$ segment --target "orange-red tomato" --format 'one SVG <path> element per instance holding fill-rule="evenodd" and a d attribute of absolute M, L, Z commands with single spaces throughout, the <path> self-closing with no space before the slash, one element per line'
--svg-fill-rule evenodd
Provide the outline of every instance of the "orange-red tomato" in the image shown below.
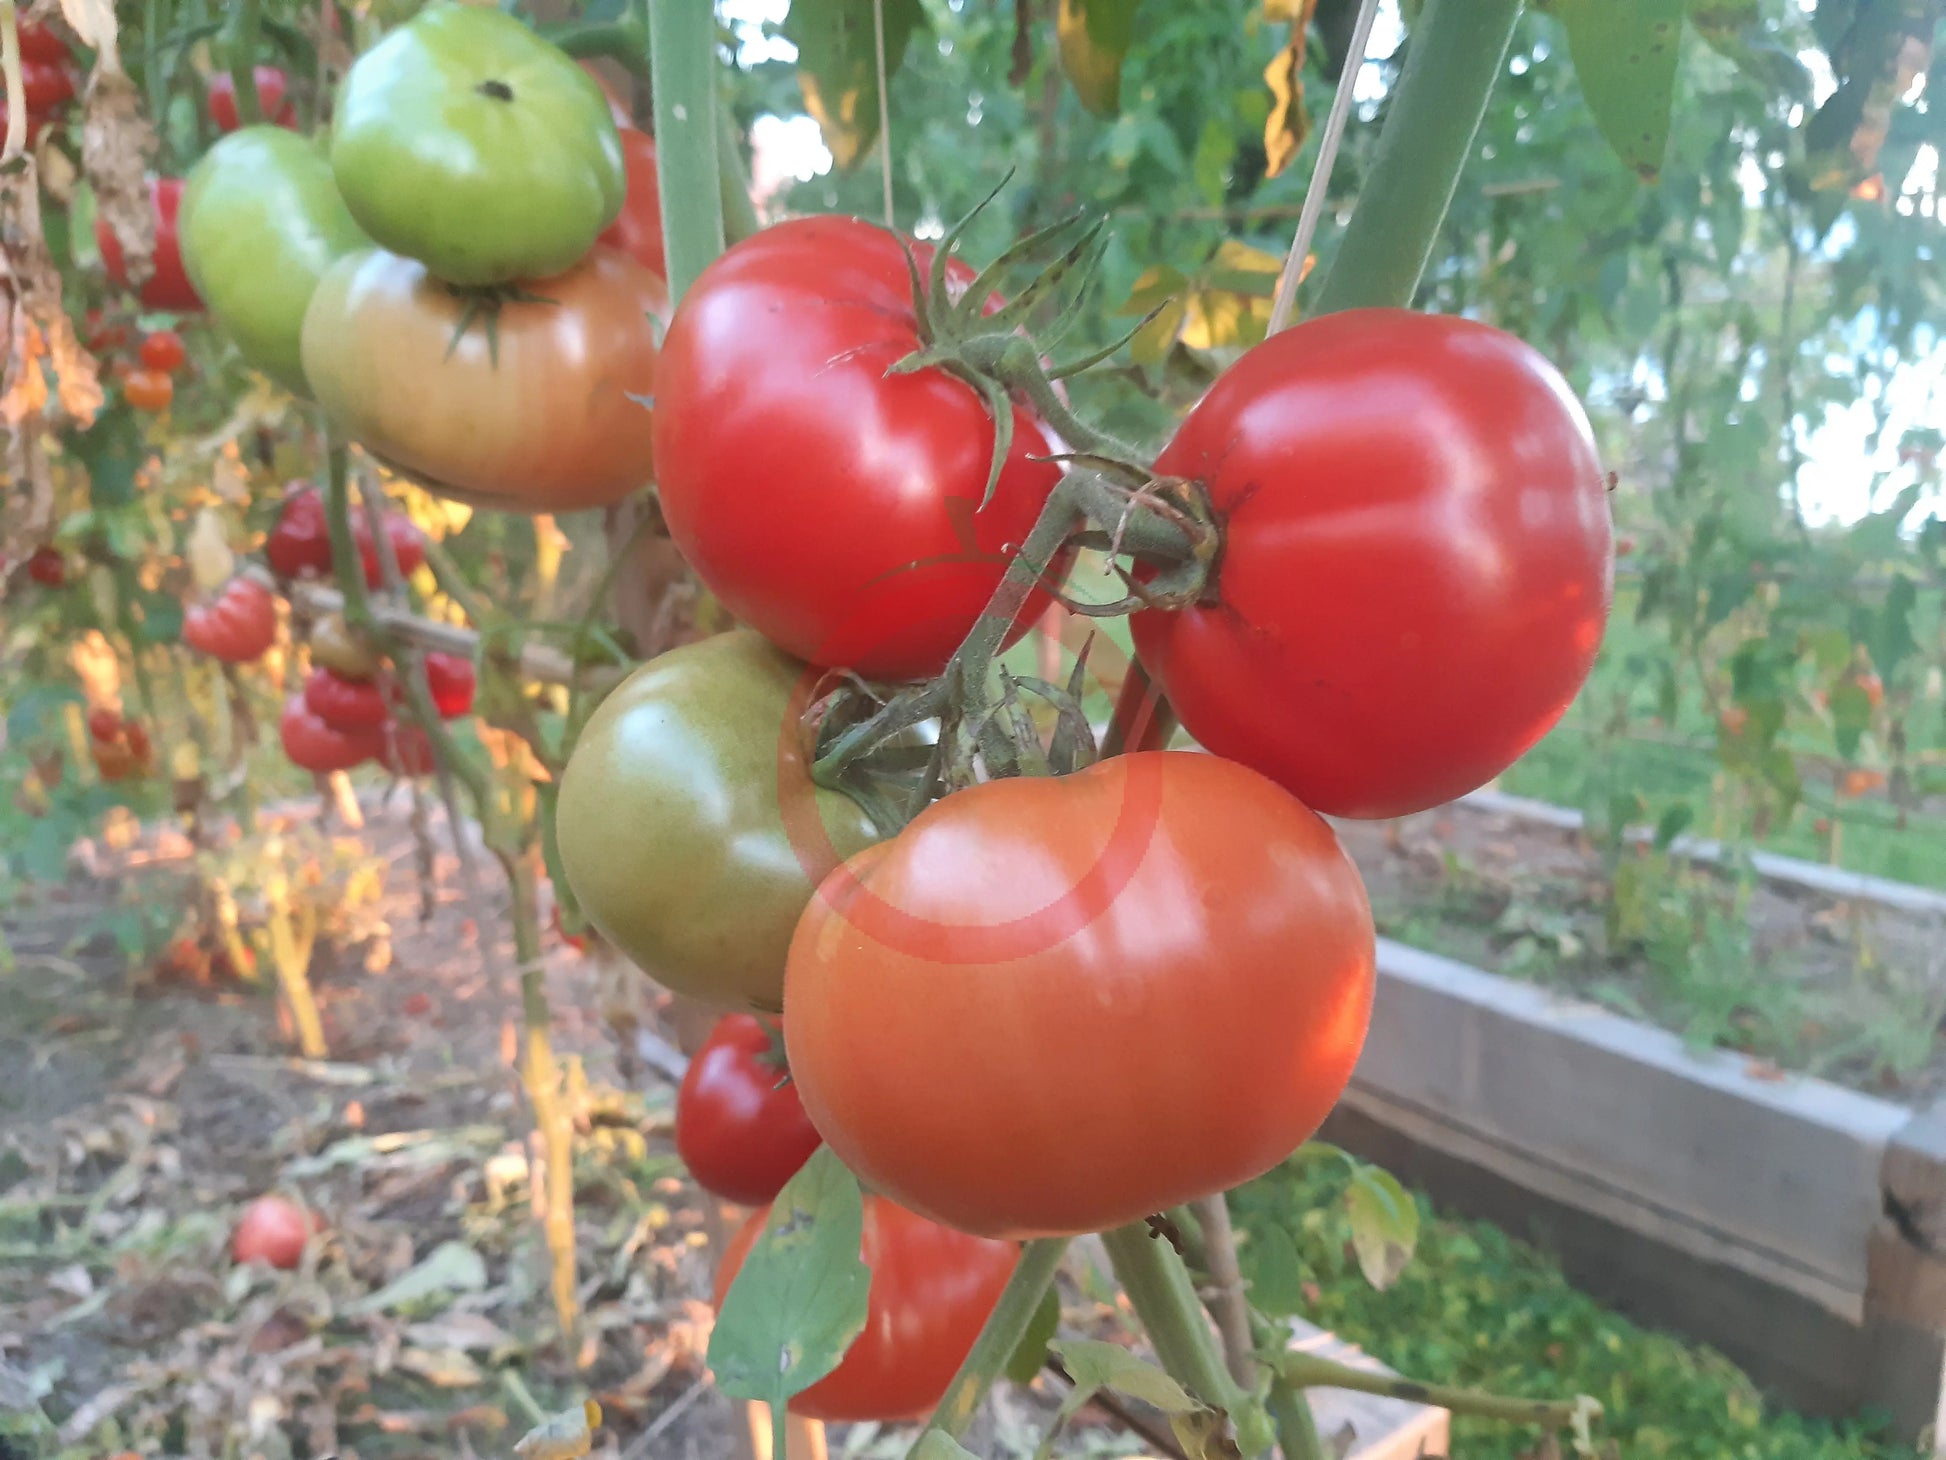
<path fill-rule="evenodd" d="M 185 645 L 228 663 L 250 663 L 262 657 L 276 640 L 276 605 L 270 590 L 253 578 L 240 576 L 231 579 L 212 602 L 194 604 L 185 611 L 181 636 Z"/>
<path fill-rule="evenodd" d="M 139 411 L 158 413 L 168 408 L 173 399 L 173 383 L 169 375 L 159 370 L 139 369 L 130 372 L 123 384 L 123 393 L 130 406 Z"/>
<path fill-rule="evenodd" d="M 834 1371 L 789 1401 L 788 1409 L 805 1417 L 837 1422 L 892 1421 L 914 1418 L 933 1410 L 971 1348 L 1018 1262 L 1016 1244 L 964 1234 L 924 1219 L 877 1195 L 865 1196 L 861 1258 L 872 1272 L 866 1325 Z M 751 1217 L 726 1247 L 714 1288 L 718 1309 L 769 1215 L 767 1208 Z"/>
<path fill-rule="evenodd" d="M 171 330 L 163 330 L 146 335 L 139 348 L 140 363 L 148 370 L 172 374 L 186 362 L 186 350 L 179 334 Z"/>
<path fill-rule="evenodd" d="M 288 1270 L 297 1267 L 312 1231 L 321 1229 L 322 1224 L 289 1199 L 272 1194 L 257 1199 L 248 1206 L 234 1229 L 231 1244 L 232 1259 L 240 1264 L 261 1260 L 276 1268 Z"/>
<path fill-rule="evenodd" d="M 653 137 L 631 126 L 624 126 L 620 131 L 626 178 L 626 192 L 623 208 L 613 224 L 599 236 L 598 242 L 630 255 L 662 279 L 667 276 L 659 199 L 656 151 Z"/>
<path fill-rule="evenodd" d="M 304 372 L 326 412 L 365 447 L 439 493 L 485 507 L 539 513 L 608 505 L 644 487 L 653 475 L 650 401 L 656 389 L 657 321 L 668 317 L 663 281 L 626 256 L 597 246 L 570 272 L 523 286 L 534 299 L 502 304 L 491 330 L 483 319 L 459 328 L 473 305 L 430 277 L 419 262 L 375 250 L 348 255 L 325 273 L 306 313 L 303 335 Z"/>
<path fill-rule="evenodd" d="M 927 809 L 894 839 L 859 852 L 825 879 L 797 926 L 785 968 L 786 1049 L 799 1094 L 820 1135 L 865 1183 L 903 1205 L 971 1233 L 1023 1237 L 1104 1230 L 1258 1177 L 1311 1137 L 1343 1090 L 1364 1040 L 1374 988 L 1374 929 L 1361 877 L 1323 821 L 1256 771 L 1200 752 L 1124 754 L 1067 777 L 1003 779 L 954 793 Z"/>

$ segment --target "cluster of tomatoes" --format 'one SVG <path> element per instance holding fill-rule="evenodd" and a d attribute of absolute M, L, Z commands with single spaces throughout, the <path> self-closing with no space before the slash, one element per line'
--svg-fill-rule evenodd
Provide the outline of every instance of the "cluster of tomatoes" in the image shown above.
<path fill-rule="evenodd" d="M 77 93 L 79 77 L 70 48 L 65 40 L 45 25 L 24 21 L 18 27 L 22 87 L 30 136 L 36 137 L 60 116 Z"/>
<path fill-rule="evenodd" d="M 1608 492 L 1585 416 L 1558 372 L 1518 339 L 1466 320 L 1375 310 L 1332 315 L 1272 337 L 1227 369 L 1154 460 L 1150 488 L 1221 531 L 1199 591 L 1140 608 L 1131 625 L 1141 661 L 1202 751 L 1139 748 L 1066 775 L 964 780 L 905 824 L 877 825 L 860 804 L 809 774 L 822 687 L 841 670 L 884 682 L 936 677 L 972 630 L 1058 483 L 1047 423 L 1019 396 L 998 470 L 989 396 L 930 363 L 940 347 L 907 260 L 936 267 L 925 245 L 853 219 L 810 218 L 770 227 L 714 262 L 679 304 L 664 343 L 654 408 L 657 484 L 670 532 L 704 583 L 748 628 L 660 655 L 614 691 L 585 726 L 561 784 L 556 825 L 566 880 L 592 925 L 652 976 L 683 993 L 779 1017 L 791 1083 L 813 1130 L 871 1190 L 872 1231 L 891 1219 L 961 1245 L 1106 1230 L 1255 1178 L 1308 1140 L 1343 1090 L 1361 1047 L 1373 995 L 1373 923 L 1362 881 L 1321 814 L 1386 818 L 1437 805 L 1489 780 L 1541 737 L 1576 694 L 1594 660 L 1613 592 Z M 969 1343 L 993 1290 L 967 1283 Z M 963 293 L 970 275 L 949 264 L 934 294 Z M 1019 634 L 1046 600 L 1031 594 L 1011 628 Z M 1137 559 L 1137 590 L 1163 567 Z"/>
<path fill-rule="evenodd" d="M 120 711 L 106 707 L 98 707 L 90 711 L 86 721 L 91 756 L 103 781 L 112 783 L 145 777 L 154 770 L 155 758 L 150 736 L 140 722 L 126 718 Z"/>
<path fill-rule="evenodd" d="M 91 315 L 87 342 L 91 350 L 108 365 L 110 376 L 119 383 L 125 400 L 135 410 L 153 414 L 167 409 L 175 397 L 174 377 L 188 365 L 187 351 L 180 333 L 167 329 L 148 331 L 135 343 L 133 330 L 126 324 L 108 322 L 98 311 Z M 136 344 L 132 354 L 126 353 L 131 342 Z"/>
<path fill-rule="evenodd" d="M 313 139 L 273 125 L 245 126 L 219 141 L 191 172 L 178 217 L 187 276 L 247 362 L 296 393 L 317 399 L 336 426 L 374 455 L 447 495 L 479 504 L 537 513 L 607 505 L 644 486 L 652 474 L 648 399 L 655 392 L 655 319 L 667 318 L 653 143 L 633 127 L 587 71 L 516 19 L 484 6 L 434 5 L 392 31 L 354 63 L 336 95 L 328 140 Z"/>

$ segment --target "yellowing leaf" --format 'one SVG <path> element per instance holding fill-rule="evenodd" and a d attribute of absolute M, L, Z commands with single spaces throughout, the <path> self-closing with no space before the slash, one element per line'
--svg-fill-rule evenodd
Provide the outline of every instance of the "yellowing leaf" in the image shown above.
<path fill-rule="evenodd" d="M 522 1460 L 580 1460 L 591 1452 L 594 1430 L 601 1423 L 601 1408 L 594 1400 L 587 1400 L 583 1405 L 551 1416 L 531 1430 L 513 1446 L 514 1454 Z"/>
<path fill-rule="evenodd" d="M 1133 38 L 1137 0 L 1061 0 L 1057 18 L 1057 43 L 1062 68 L 1085 106 L 1097 115 L 1112 117 L 1120 111 L 1121 70 Z"/>
<path fill-rule="evenodd" d="M 1268 63 L 1263 76 L 1273 98 L 1265 126 L 1266 176 L 1276 177 L 1298 153 L 1310 131 L 1310 117 L 1304 105 L 1302 73 L 1306 50 L 1307 30 L 1317 0 L 1266 0 L 1265 13 L 1269 20 L 1289 20 L 1293 27 L 1289 43 Z"/>
<path fill-rule="evenodd" d="M 83 45 L 112 54 L 115 50 L 117 26 L 112 0 L 61 0 L 61 11 Z"/>
<path fill-rule="evenodd" d="M 212 592 L 229 580 L 235 570 L 235 557 L 227 542 L 222 520 L 214 509 L 206 507 L 198 512 L 186 544 L 186 554 L 197 586 L 206 593 Z"/>

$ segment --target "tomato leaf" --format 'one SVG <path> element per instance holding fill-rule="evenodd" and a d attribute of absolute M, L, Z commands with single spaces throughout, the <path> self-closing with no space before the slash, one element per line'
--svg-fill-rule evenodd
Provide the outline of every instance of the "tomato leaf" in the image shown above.
<path fill-rule="evenodd" d="M 1658 820 L 1654 835 L 1654 846 L 1659 851 L 1666 851 L 1694 820 L 1694 808 L 1687 802 L 1680 802 L 1669 807 Z"/>
<path fill-rule="evenodd" d="M 1829 705 L 1833 720 L 1833 732 L 1837 750 L 1842 757 L 1850 760 L 1856 753 L 1860 742 L 1872 719 L 1873 707 L 1866 690 L 1857 682 L 1845 681 L 1830 692 Z"/>
<path fill-rule="evenodd" d="M 1354 1172 L 1346 1197 L 1354 1249 L 1362 1271 L 1374 1288 L 1383 1291 L 1398 1277 L 1411 1258 L 1418 1237 L 1420 1215 L 1417 1204 L 1392 1174 L 1376 1166 L 1360 1165 Z"/>
<path fill-rule="evenodd" d="M 1840 84 L 1804 127 L 1805 168 L 1812 189 L 1849 187 L 1873 175 L 1901 99 L 1928 68 L 1937 13 L 1935 5 L 1894 3 L 1890 0 L 1851 0 L 1839 7 L 1827 1 L 1818 8 L 1815 21 Z"/>
<path fill-rule="evenodd" d="M 1270 19 L 1289 19 L 1293 27 L 1289 41 L 1266 66 L 1263 76 L 1273 101 L 1265 125 L 1266 178 L 1277 176 L 1299 151 L 1310 133 L 1310 118 L 1305 103 L 1302 73 L 1305 60 L 1308 27 L 1316 0 L 1267 0 L 1266 13 Z"/>
<path fill-rule="evenodd" d="M 1099 1340 L 1073 1339 L 1055 1342 L 1049 1346 L 1060 1359 L 1079 1392 L 1086 1390 L 1090 1394 L 1105 1388 L 1138 1399 L 1170 1415 L 1189 1414 L 1203 1407 L 1172 1378 L 1119 1345 Z"/>
<path fill-rule="evenodd" d="M 798 48 L 798 76 L 807 112 L 816 120 L 836 166 L 842 169 L 853 167 L 864 155 L 878 135 L 879 103 L 873 0 L 793 0 L 781 33 Z M 924 22 L 921 0 L 882 0 L 887 78 L 897 71 L 912 32 Z"/>
<path fill-rule="evenodd" d="M 1061 0 L 1057 21 L 1057 41 L 1062 68 L 1086 108 L 1098 116 L 1113 117 L 1120 111 L 1120 86 L 1122 65 L 1133 39 L 1135 15 L 1140 0 Z"/>
<path fill-rule="evenodd" d="M 1684 11 L 1684 0 L 1555 0 L 1549 7 L 1566 29 L 1569 51 L 1584 95 L 1602 133 L 1618 156 L 1645 182 L 1656 182 L 1667 150 Z"/>
<path fill-rule="evenodd" d="M 788 1400 L 834 1370 L 867 1319 L 870 1272 L 862 1260 L 863 1204 L 858 1182 L 828 1147 L 820 1148 L 780 1192 L 755 1243 L 725 1297 L 711 1337 L 707 1359 L 720 1391 L 730 1397 L 764 1401 L 780 1418 Z"/>
<path fill-rule="evenodd" d="M 1057 1331 L 1061 1315 L 1059 1296 L 1056 1288 L 1050 1284 L 1005 1368 L 1005 1376 L 1016 1385 L 1028 1385 L 1038 1376 L 1049 1351 L 1049 1346 Z"/>
<path fill-rule="evenodd" d="M 978 1460 L 975 1456 L 951 1436 L 938 1429 L 928 1428 L 921 1435 L 911 1451 L 909 1460 Z"/>

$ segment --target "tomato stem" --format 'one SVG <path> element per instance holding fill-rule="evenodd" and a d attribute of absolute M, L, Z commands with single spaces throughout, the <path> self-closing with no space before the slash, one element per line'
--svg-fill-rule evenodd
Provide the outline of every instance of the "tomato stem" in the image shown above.
<path fill-rule="evenodd" d="M 912 1451 L 916 1455 L 927 1434 L 936 1431 L 957 1439 L 962 1434 L 985 1397 L 1016 1351 L 1053 1280 L 1068 1245 L 1067 1237 L 1037 1239 L 1024 1245 L 1019 1263 L 986 1323 Z"/>
<path fill-rule="evenodd" d="M 660 202 L 671 303 L 677 303 L 703 269 L 723 251 L 725 244 L 716 131 L 719 109 L 714 9 L 709 0 L 661 0 L 650 9 L 650 60 Z"/>
<path fill-rule="evenodd" d="M 1411 33 L 1403 71 L 1391 94 L 1371 170 L 1362 181 L 1356 206 L 1316 300 L 1314 315 L 1361 307 L 1410 307 L 1501 69 L 1521 6 L 1519 0 L 1428 0 Z M 1342 84 L 1353 84 L 1349 68 Z"/>
<path fill-rule="evenodd" d="M 1584 1426 L 1601 1415 L 1603 1406 L 1590 1396 L 1583 1395 L 1565 1400 L 1539 1400 L 1434 1384 L 1341 1363 L 1316 1354 L 1292 1351 L 1282 1354 L 1275 1362 L 1279 1381 L 1295 1390 L 1318 1387 L 1349 1390 L 1447 1409 L 1454 1413 L 1489 1419 L 1557 1428 Z"/>
<path fill-rule="evenodd" d="M 1285 1460 L 1327 1460 L 1327 1453 L 1318 1430 L 1314 1414 L 1305 1391 L 1274 1381 L 1266 1403 L 1276 1430 L 1279 1448 Z"/>
<path fill-rule="evenodd" d="M 327 477 L 324 498 L 333 569 L 343 602 L 342 611 L 347 627 L 357 635 L 368 636 L 374 627 L 361 556 L 357 546 L 351 520 L 349 452 L 345 443 L 327 437 Z"/>
<path fill-rule="evenodd" d="M 1104 732 L 1100 754 L 1104 758 L 1120 754 L 1164 748 L 1179 721 L 1171 703 L 1153 683 L 1145 668 L 1138 659 L 1131 658 L 1108 725 Z"/>
<path fill-rule="evenodd" d="M 225 42 L 228 70 L 235 92 L 234 98 L 239 127 L 262 122 L 263 114 L 255 81 L 254 67 L 260 30 L 260 0 L 237 0 Z"/>

